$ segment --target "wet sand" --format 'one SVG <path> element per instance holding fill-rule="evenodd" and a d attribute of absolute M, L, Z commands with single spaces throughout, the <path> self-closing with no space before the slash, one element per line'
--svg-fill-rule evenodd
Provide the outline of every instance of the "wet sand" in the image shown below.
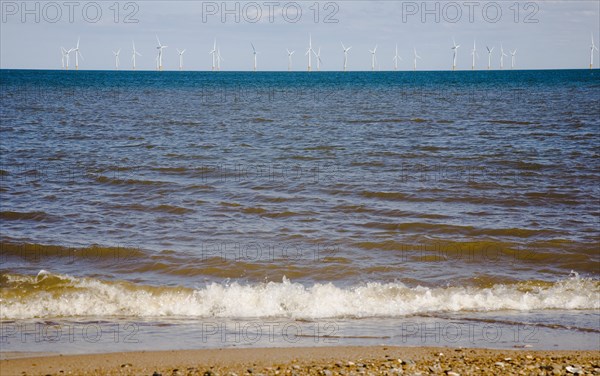
<path fill-rule="evenodd" d="M 5 353 L 0 363 L 0 375 L 7 375 L 176 375 L 326 375 L 427 375 L 434 374 L 454 376 L 479 374 L 484 375 L 600 375 L 600 351 L 531 351 L 526 349 L 512 350 L 465 349 L 455 348 L 412 348 L 380 346 L 367 347 L 319 347 L 291 348 L 223 349 L 147 352 L 134 352 L 81 355 L 63 355 L 22 357 L 17 353 Z"/>

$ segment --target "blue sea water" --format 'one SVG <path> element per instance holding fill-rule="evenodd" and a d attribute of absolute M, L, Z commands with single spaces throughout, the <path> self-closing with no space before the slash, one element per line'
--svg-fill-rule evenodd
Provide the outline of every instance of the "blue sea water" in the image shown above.
<path fill-rule="evenodd" d="M 493 342 L 483 334 L 476 340 L 446 341 L 441 345 L 524 346 L 521 329 L 535 331 L 533 346 L 596 348 L 600 302 L 599 176 L 600 74 L 597 70 L 414 72 L 176 72 L 0 70 L 0 245 L 1 319 L 12 342 L 8 349 L 31 349 L 32 343 L 15 340 L 22 326 L 58 322 L 62 325 L 112 325 L 127 329 L 132 321 L 146 340 L 133 345 L 119 341 L 119 349 L 231 345 L 218 340 L 198 340 L 209 331 L 240 332 L 236 324 L 269 320 L 307 330 L 334 330 L 339 343 L 420 343 L 420 323 L 495 325 L 511 335 Z M 86 352 L 108 347 L 86 341 Z M 62 351 L 75 351 L 67 340 Z"/>

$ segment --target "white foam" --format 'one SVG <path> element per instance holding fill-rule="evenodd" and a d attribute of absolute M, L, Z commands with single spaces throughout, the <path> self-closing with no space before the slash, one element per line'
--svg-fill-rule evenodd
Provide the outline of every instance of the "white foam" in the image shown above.
<path fill-rule="evenodd" d="M 78 278 L 45 272 L 35 277 L 9 276 L 9 282 L 43 284 L 45 278 L 53 278 L 52 288 L 32 289 L 24 296 L 2 292 L 1 319 L 90 316 L 167 317 L 171 316 L 237 318 L 277 317 L 303 319 L 354 317 L 399 317 L 412 314 L 443 312 L 515 310 L 517 311 L 562 309 L 575 310 L 600 309 L 600 283 L 596 280 L 574 277 L 550 284 L 523 283 L 510 285 L 498 285 L 488 288 L 466 287 L 451 287 L 439 288 L 417 287 L 410 288 L 400 283 L 370 283 L 349 288 L 341 288 L 329 283 L 307 286 L 284 279 L 281 283 L 270 282 L 252 285 L 243 285 L 236 283 L 226 285 L 214 283 L 198 289 L 142 286 L 126 282 L 111 282 L 88 278 Z M 56 281 L 63 284 L 57 289 Z"/>

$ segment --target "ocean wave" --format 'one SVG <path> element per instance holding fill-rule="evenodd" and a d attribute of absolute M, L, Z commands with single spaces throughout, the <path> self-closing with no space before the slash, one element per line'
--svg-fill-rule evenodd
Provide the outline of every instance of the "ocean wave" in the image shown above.
<path fill-rule="evenodd" d="M 282 318 L 305 319 L 385 317 L 393 317 L 440 312 L 478 312 L 512 310 L 518 311 L 541 310 L 600 310 L 600 281 L 576 276 L 555 282 L 530 281 L 511 284 L 497 284 L 487 288 L 475 287 L 410 287 L 400 283 L 384 283 L 372 282 L 350 287 L 340 287 L 330 283 L 316 284 L 309 286 L 287 280 L 246 285 L 235 283 L 225 284 L 213 283 L 197 288 L 140 285 L 125 281 L 109 281 L 55 274 L 43 270 L 37 275 L 0 274 L 2 307 L 0 319 L 21 319 L 59 317 L 148 317 L 239 318 Z"/>
<path fill-rule="evenodd" d="M 58 220 L 58 217 L 54 216 L 42 211 L 28 212 L 6 211 L 0 211 L 0 219 L 5 220 L 14 221 L 18 221 L 27 220 L 39 222 L 53 222 Z"/>

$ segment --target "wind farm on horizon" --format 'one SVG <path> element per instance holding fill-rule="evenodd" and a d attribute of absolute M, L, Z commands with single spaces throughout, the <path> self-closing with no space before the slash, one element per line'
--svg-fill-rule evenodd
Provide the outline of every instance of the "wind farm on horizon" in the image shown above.
<path fill-rule="evenodd" d="M 470 53 L 472 58 L 470 67 L 460 68 L 458 62 L 460 44 L 452 37 L 450 71 L 466 70 L 505 70 L 504 58 L 509 56 L 505 51 L 503 43 L 500 43 L 498 68 L 493 68 L 493 59 L 495 46 L 485 46 L 488 54 L 487 67 L 478 69 L 477 62 L 479 55 L 477 48 L 477 41 L 473 39 L 473 48 Z M 312 62 L 316 63 L 316 72 L 321 71 L 321 65 L 325 65 L 321 56 L 321 47 L 314 51 L 312 34 L 309 34 L 308 47 L 304 55 L 307 60 L 306 69 L 293 70 L 293 56 L 296 51 L 288 48 L 282 49 L 282 56 L 287 56 L 287 72 L 315 71 Z M 79 70 L 79 59 L 84 60 L 80 47 L 81 38 L 78 38 L 75 47 L 68 49 L 60 46 L 62 69 L 70 70 L 70 55 L 74 53 L 75 61 L 75 70 Z M 215 37 L 212 49 L 207 52 L 211 57 L 210 71 L 216 72 L 221 71 L 221 64 L 224 60 L 221 55 L 219 46 Z M 329 71 L 348 71 L 349 55 L 352 46 L 346 47 L 341 40 L 339 69 L 332 69 L 333 64 L 329 63 Z M 161 43 L 157 34 L 156 36 L 156 48 L 157 54 L 155 58 L 156 66 L 155 70 L 164 71 L 163 61 L 166 53 L 163 51 L 169 47 Z M 377 55 L 378 44 L 371 49 L 366 49 L 365 54 L 370 53 L 370 72 L 382 71 Z M 390 68 L 384 71 L 400 71 L 399 62 L 404 60 L 399 54 L 398 44 L 395 44 L 394 55 L 390 55 L 390 61 L 384 60 L 386 64 L 390 63 Z M 260 54 L 253 42 L 249 42 L 251 49 L 252 59 L 251 70 L 255 72 L 259 71 L 258 56 Z M 401 70 L 410 70 L 417 71 L 417 62 L 424 60 L 417 51 L 417 47 L 412 46 L 413 62 L 412 67 L 405 67 Z M 132 40 L 131 67 L 127 70 L 137 70 L 136 57 L 144 56 L 135 48 L 135 41 Z M 591 35 L 589 70 L 594 68 L 594 54 L 600 51 L 594 42 L 593 33 Z M 187 49 L 175 48 L 178 55 L 178 71 L 184 71 L 184 61 L 183 56 Z M 114 57 L 114 70 L 121 70 L 119 54 L 122 48 L 111 51 Z M 510 70 L 517 69 L 516 59 L 517 48 L 509 51 L 510 55 Z"/>

